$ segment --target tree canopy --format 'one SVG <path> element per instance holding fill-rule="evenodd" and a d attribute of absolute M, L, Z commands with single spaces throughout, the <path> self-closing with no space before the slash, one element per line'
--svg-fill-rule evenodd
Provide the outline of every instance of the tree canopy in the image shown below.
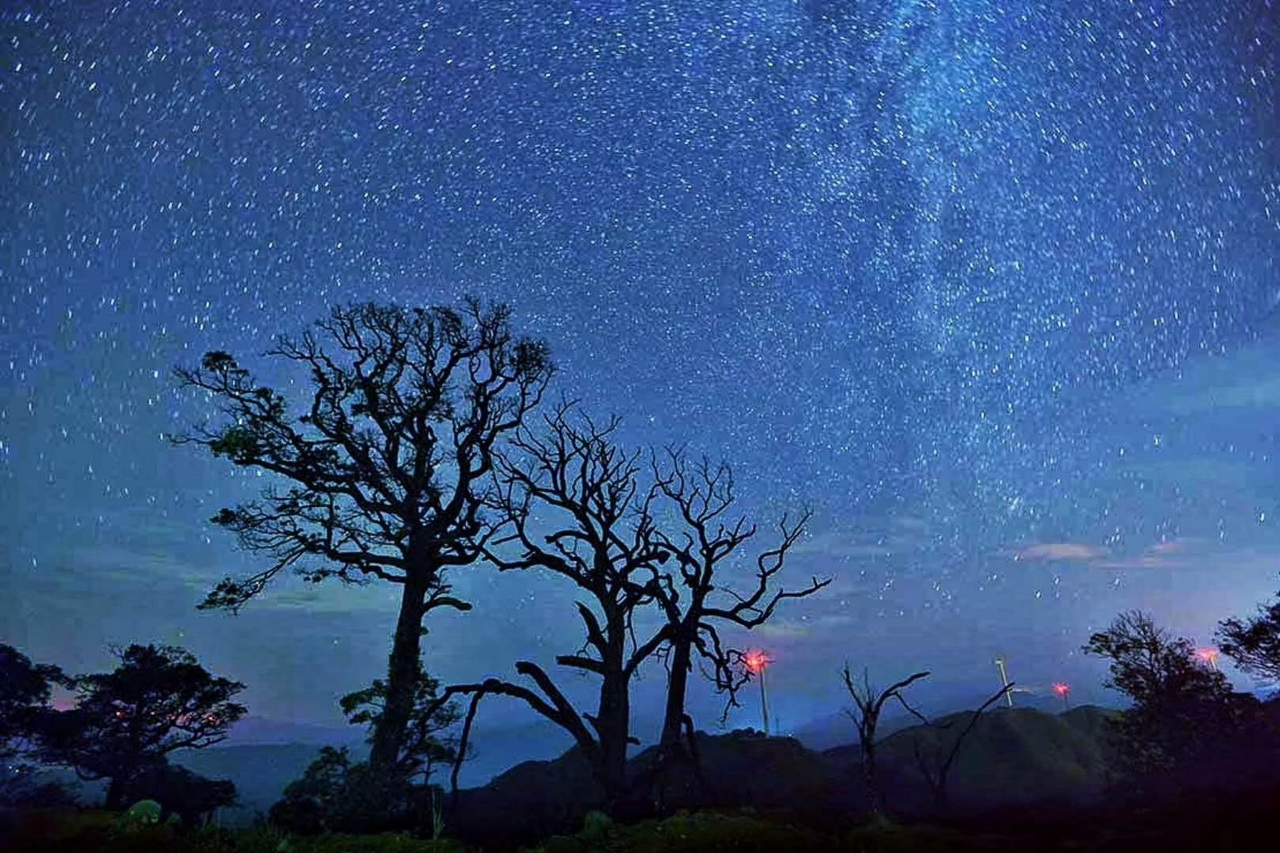
<path fill-rule="evenodd" d="M 1128 695 L 1134 704 L 1118 717 L 1113 727 L 1120 773 L 1136 786 L 1166 794 L 1213 789 L 1238 776 L 1249 757 L 1274 752 L 1277 743 L 1260 702 L 1250 694 L 1236 693 L 1223 673 L 1200 662 L 1189 639 L 1172 636 L 1143 612 L 1133 611 L 1120 614 L 1106 631 L 1093 634 L 1084 651 L 1111 660 L 1109 686 Z"/>
<path fill-rule="evenodd" d="M 1218 637 L 1222 651 L 1236 662 L 1241 669 L 1275 684 L 1280 682 L 1280 597 L 1272 604 L 1260 607 L 1256 615 L 1249 619 L 1230 618 L 1219 624 Z"/>
<path fill-rule="evenodd" d="M 56 666 L 34 663 L 14 647 L 0 643 L 0 761 L 16 756 L 33 733 L 38 711 L 48 704 L 54 685 L 70 686 L 73 682 Z"/>
<path fill-rule="evenodd" d="M 176 371 L 183 385 L 210 393 L 221 409 L 223 422 L 175 439 L 204 446 L 215 456 L 276 475 L 259 500 L 221 510 L 212 521 L 237 534 L 244 548 L 269 555 L 271 563 L 259 573 L 220 582 L 201 606 L 236 609 L 263 591 L 275 576 L 291 566 L 313 583 L 330 577 L 353 583 L 380 581 L 401 586 L 401 601 L 388 666 L 385 707 L 378 719 L 370 760 L 383 773 L 395 769 L 413 705 L 423 619 L 434 608 L 470 609 L 470 604 L 453 595 L 446 570 L 476 561 L 497 522 L 487 517 L 495 449 L 505 434 L 517 428 L 539 401 L 553 370 L 545 343 L 512 334 L 509 308 L 468 299 L 461 308 L 363 304 L 339 307 L 298 337 L 281 336 L 266 356 L 306 371 L 310 395 L 295 412 L 284 394 L 260 382 L 228 352 L 208 352 L 199 367 Z"/>
<path fill-rule="evenodd" d="M 73 709 L 48 714 L 41 727 L 42 755 L 52 763 L 73 767 L 83 779 L 109 779 L 107 807 L 118 807 L 128 787 L 142 771 L 161 763 L 176 750 L 207 748 L 224 740 L 229 728 L 247 712 L 245 706 L 232 700 L 245 686 L 225 678 L 213 676 L 187 651 L 178 647 L 135 644 L 117 652 L 121 664 L 113 671 L 80 676 L 75 680 L 79 699 Z"/>

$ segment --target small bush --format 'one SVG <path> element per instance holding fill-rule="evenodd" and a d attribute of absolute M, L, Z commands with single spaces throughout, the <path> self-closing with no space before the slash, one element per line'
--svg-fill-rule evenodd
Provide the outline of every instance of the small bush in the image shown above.
<path fill-rule="evenodd" d="M 812 831 L 770 822 L 749 816 L 714 813 L 702 813 L 691 815 L 680 815 L 660 821 L 648 821 L 632 826 L 588 826 L 578 836 L 552 838 L 538 850 L 542 853 L 686 853 L 717 851 L 751 853 L 774 853 L 778 851 L 829 851 L 834 848 L 833 839 Z"/>
<path fill-rule="evenodd" d="M 402 834 L 358 835 L 328 834 L 297 840 L 291 848 L 291 853 L 463 853 L 464 847 L 452 840 L 421 840 Z"/>

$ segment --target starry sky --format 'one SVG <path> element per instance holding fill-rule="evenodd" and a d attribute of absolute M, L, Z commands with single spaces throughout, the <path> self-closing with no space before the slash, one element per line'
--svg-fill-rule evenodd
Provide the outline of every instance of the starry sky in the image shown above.
<path fill-rule="evenodd" d="M 838 668 L 846 659 L 884 681 L 922 667 L 937 673 L 917 694 L 940 711 L 994 690 L 996 654 L 1032 692 L 1066 679 L 1080 701 L 1104 701 L 1103 667 L 1078 653 L 1088 634 L 1131 606 L 1204 643 L 1218 618 L 1249 611 L 1280 586 L 1280 145 L 1277 141 L 1277 9 L 1271 0 L 1044 0 L 839 0 L 439 2 L 4 0 L 0 23 L 0 640 L 76 672 L 108 665 L 107 643 L 186 644 L 214 671 L 241 679 L 257 716 L 337 724 L 336 696 L 364 685 L 383 667 L 395 605 L 392 591 L 282 583 L 236 617 L 193 610 L 212 582 L 264 564 L 206 521 L 218 508 L 252 497 L 267 481 L 164 440 L 210 415 L 209 402 L 177 388 L 171 369 L 223 348 L 284 388 L 295 378 L 259 356 L 275 333 L 298 331 L 338 302 L 454 303 L 466 293 L 511 304 L 518 328 L 548 340 L 560 369 L 553 388 L 595 413 L 623 415 L 622 439 L 634 447 L 675 441 L 734 464 L 743 510 L 766 523 L 807 503 L 816 513 L 789 571 L 835 578 L 822 595 L 795 605 L 750 640 L 773 654 L 772 701 L 784 727 L 839 710 Z M 517 656 L 545 660 L 578 647 L 567 590 L 552 580 L 474 567 L 454 576 L 477 610 L 432 621 L 425 663 L 447 681 L 508 674 Z M 655 715 L 661 671 L 649 671 L 637 688 L 639 724 Z M 491 713 L 516 725 L 523 711 L 495 702 Z M 693 704 L 710 726 L 717 703 L 703 694 Z"/>

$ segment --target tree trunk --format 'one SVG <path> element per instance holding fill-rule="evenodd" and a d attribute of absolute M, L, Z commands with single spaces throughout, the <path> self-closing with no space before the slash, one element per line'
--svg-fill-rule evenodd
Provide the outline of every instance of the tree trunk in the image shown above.
<path fill-rule="evenodd" d="M 691 656 L 691 643 L 679 634 L 672 643 L 664 718 L 651 785 L 652 805 L 656 814 L 664 814 L 666 810 L 667 788 L 674 762 L 683 754 L 681 741 L 682 727 L 685 717 L 685 707 Z"/>
<path fill-rule="evenodd" d="M 663 726 L 660 739 L 660 746 L 668 753 L 677 747 L 680 741 L 682 720 L 684 715 L 691 660 L 691 643 L 685 637 L 677 637 L 672 646 L 672 650 Z"/>
<path fill-rule="evenodd" d="M 124 808 L 126 804 L 124 802 L 125 797 L 126 775 L 119 775 L 111 778 L 109 781 L 105 796 L 105 801 L 104 805 L 107 810 L 120 810 Z"/>
<path fill-rule="evenodd" d="M 427 588 L 426 572 L 412 570 L 403 588 L 401 604 L 388 665 L 387 693 L 385 706 L 376 723 L 370 755 L 370 768 L 376 778 L 389 779 L 394 772 L 412 711 L 421 652 L 421 632 L 424 602 Z"/>
<path fill-rule="evenodd" d="M 626 625 L 620 609 L 605 607 L 607 648 L 603 650 L 602 661 L 604 665 L 601 684 L 597 721 L 597 733 L 600 745 L 598 775 L 604 791 L 606 813 L 615 814 L 626 787 L 626 768 L 630 718 L 629 695 L 629 676 L 625 673 Z"/>
<path fill-rule="evenodd" d="M 868 795 L 871 814 L 876 817 L 882 817 L 884 813 L 884 797 L 879 785 L 879 780 L 877 775 L 876 758 L 874 744 L 864 746 L 863 753 L 863 762 L 864 782 Z M 872 729 L 871 737 L 874 737 L 874 729 Z"/>
<path fill-rule="evenodd" d="M 611 813 L 616 809 L 626 787 L 627 763 L 627 739 L 631 732 L 631 703 L 630 692 L 627 688 L 627 675 L 622 675 L 621 667 L 616 671 L 605 672 L 600 688 L 599 734 L 600 742 L 600 758 L 599 777 L 604 789 L 605 811 Z"/>
<path fill-rule="evenodd" d="M 602 686 L 599 714 L 600 762 L 599 775 L 604 791 L 606 811 L 614 814 L 624 792 L 626 783 L 627 741 L 629 734 L 629 696 L 625 676 L 610 673 L 605 676 Z"/>

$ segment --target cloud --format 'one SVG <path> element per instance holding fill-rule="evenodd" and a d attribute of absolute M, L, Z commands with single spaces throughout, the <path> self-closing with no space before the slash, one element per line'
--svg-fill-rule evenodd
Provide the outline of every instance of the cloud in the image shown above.
<path fill-rule="evenodd" d="M 1155 543 L 1149 546 L 1140 554 L 1113 560 L 1105 560 L 1094 564 L 1099 568 L 1120 570 L 1137 569 L 1154 569 L 1182 567 L 1188 564 L 1188 560 L 1200 556 L 1205 556 L 1203 545 L 1204 540 L 1189 538 L 1180 538 Z"/>
<path fill-rule="evenodd" d="M 1152 554 L 1160 555 L 1177 553 L 1181 553 L 1187 550 L 1188 544 L 1188 540 L 1170 540 L 1152 545 L 1148 550 Z"/>
<path fill-rule="evenodd" d="M 801 539 L 792 550 L 795 555 L 817 555 L 834 558 L 855 559 L 868 559 L 887 558 L 919 550 L 929 544 L 929 525 L 924 519 L 903 515 L 869 515 L 839 520 L 837 529 L 830 527 Z"/>
<path fill-rule="evenodd" d="M 353 613 L 364 611 L 394 613 L 397 607 L 399 587 L 394 587 L 389 584 L 373 584 L 363 587 L 345 584 L 337 580 L 331 580 L 321 584 L 307 584 L 291 577 L 288 581 L 291 588 L 270 589 L 259 597 L 257 605 L 269 609 L 301 609 L 315 613 Z"/>
<path fill-rule="evenodd" d="M 1136 411 L 1146 417 L 1154 414 L 1181 417 L 1220 412 L 1227 409 L 1251 409 L 1262 412 L 1280 408 L 1280 379 L 1273 368 L 1280 353 L 1280 337 L 1271 336 L 1250 346 L 1242 348 L 1226 356 L 1190 360 L 1182 369 L 1176 379 L 1158 378 L 1129 394 L 1129 401 Z"/>
<path fill-rule="evenodd" d="M 792 552 L 797 556 L 807 556 L 812 555 L 830 558 L 871 558 L 892 556 L 893 550 L 882 541 L 871 541 L 871 537 L 848 534 L 830 531 L 802 539 L 793 547 Z"/>
<path fill-rule="evenodd" d="M 1111 553 L 1107 548 L 1083 543 L 1059 542 L 1055 543 L 1037 543 L 1025 546 L 1013 552 L 1013 559 L 1017 561 L 1064 561 L 1091 562 L 1108 557 Z"/>
<path fill-rule="evenodd" d="M 1122 570 L 1137 569 L 1155 569 L 1173 567 L 1175 563 L 1159 555 L 1148 552 L 1140 555 L 1124 559 L 1099 562 L 1095 564 L 1098 568 Z"/>
<path fill-rule="evenodd" d="M 1011 555 L 1015 561 L 1065 561 L 1083 563 L 1095 568 L 1122 570 L 1171 568 L 1185 565 L 1186 561 L 1203 552 L 1203 540 L 1191 538 L 1178 538 L 1153 543 L 1136 554 L 1113 554 L 1108 548 L 1082 543 L 1063 542 L 1047 543 L 1034 543 L 1005 553 Z"/>
<path fill-rule="evenodd" d="M 786 621 L 775 618 L 757 627 L 754 632 L 758 636 L 774 638 L 790 638 L 807 637 L 814 633 L 811 626 L 799 621 Z"/>

